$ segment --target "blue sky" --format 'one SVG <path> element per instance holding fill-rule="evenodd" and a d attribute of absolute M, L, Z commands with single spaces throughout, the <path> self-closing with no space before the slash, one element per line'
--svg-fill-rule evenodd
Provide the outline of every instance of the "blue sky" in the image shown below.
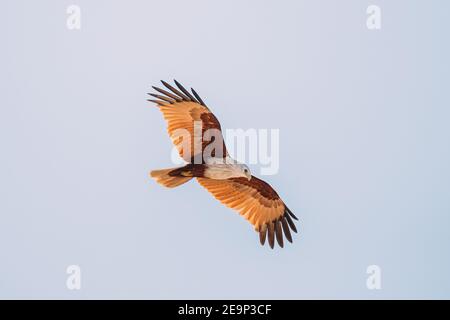
<path fill-rule="evenodd" d="M 448 83 L 450 79 L 447 4 L 443 1 L 258 1 L 78 1 L 81 12 L 81 30 L 66 29 L 67 9 L 74 1 L 9 1 L 2 4 L 0 27 L 2 46 L 0 53 L 2 96 L 0 111 L 1 178 L 0 225 L 0 298 L 193 298 L 449 298 L 450 148 Z M 294 243 L 275 250 L 260 246 L 257 235 L 245 220 L 213 198 L 194 181 L 172 190 L 162 188 L 147 177 L 150 170 L 171 166 L 171 146 L 160 111 L 145 101 L 151 86 L 174 78 L 196 89 L 220 120 L 223 128 L 280 129 L 280 168 L 278 174 L 263 178 L 271 183 L 300 220 Z M 366 8 L 373 3 L 381 7 L 381 30 L 366 29 Z M 66 267 L 77 264 L 81 269 L 81 290 L 66 289 Z M 366 267 L 377 264 L 381 269 L 381 290 L 366 289 Z"/>

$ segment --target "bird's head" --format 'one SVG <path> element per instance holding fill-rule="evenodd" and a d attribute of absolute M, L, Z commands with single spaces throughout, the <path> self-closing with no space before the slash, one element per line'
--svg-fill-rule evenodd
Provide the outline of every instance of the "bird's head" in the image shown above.
<path fill-rule="evenodd" d="M 241 177 L 250 180 L 252 177 L 250 170 L 247 165 L 240 163 L 233 159 L 229 158 L 226 163 L 218 162 L 220 163 L 211 163 L 207 164 L 207 169 L 205 172 L 205 176 L 209 178 L 218 179 L 241 178 Z"/>
<path fill-rule="evenodd" d="M 243 177 L 248 179 L 249 180 L 251 179 L 252 175 L 250 171 L 250 170 L 247 165 L 243 164 L 238 164 L 237 166 L 239 171 L 240 177 Z"/>

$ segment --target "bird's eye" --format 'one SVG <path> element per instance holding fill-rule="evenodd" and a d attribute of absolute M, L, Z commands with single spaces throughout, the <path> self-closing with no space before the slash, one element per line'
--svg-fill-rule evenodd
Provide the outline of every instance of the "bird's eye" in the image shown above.
<path fill-rule="evenodd" d="M 243 170 L 245 171 L 243 172 L 248 173 L 248 170 L 246 169 Z"/>

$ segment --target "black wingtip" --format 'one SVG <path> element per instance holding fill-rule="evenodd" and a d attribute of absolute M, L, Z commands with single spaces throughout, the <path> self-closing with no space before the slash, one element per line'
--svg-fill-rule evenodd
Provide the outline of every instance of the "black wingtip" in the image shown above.
<path fill-rule="evenodd" d="M 261 228 L 263 229 L 259 231 L 260 244 L 263 245 L 265 244 L 267 233 L 267 228 Z"/>
<path fill-rule="evenodd" d="M 283 230 L 285 236 L 287 240 L 291 243 L 293 242 L 291 233 L 287 222 L 285 217 L 282 217 L 281 219 L 281 223 Z"/>
<path fill-rule="evenodd" d="M 279 220 L 275 220 L 275 232 L 276 238 L 278 245 L 282 248 L 284 247 L 283 236 L 281 224 Z"/>
<path fill-rule="evenodd" d="M 177 89 L 179 89 L 188 97 L 190 101 L 197 102 L 199 102 L 194 98 L 196 97 L 193 97 L 185 87 L 175 79 L 174 80 L 175 85 L 179 88 Z"/>
<path fill-rule="evenodd" d="M 197 103 L 203 106 L 208 110 L 209 109 L 201 98 L 195 90 L 191 88 L 192 93 L 185 88 L 178 80 L 174 79 L 173 78 L 174 86 L 163 80 L 160 80 L 163 86 L 169 90 L 169 91 L 159 88 L 153 85 L 152 88 L 166 97 L 163 98 L 160 96 L 156 98 L 164 100 L 170 103 L 181 102 L 181 101 L 192 102 Z"/>
<path fill-rule="evenodd" d="M 192 87 L 191 90 L 193 94 L 200 104 L 207 108 L 208 108 L 202 99 L 198 94 Z"/>
<path fill-rule="evenodd" d="M 289 227 L 296 233 L 297 233 L 297 229 L 292 219 L 288 213 L 286 212 L 285 211 L 284 217 L 285 217 L 287 222 L 288 222 Z"/>
<path fill-rule="evenodd" d="M 275 240 L 275 233 L 274 226 L 273 222 L 269 222 L 268 225 L 268 236 L 269 244 L 272 249 L 274 248 Z"/>
<path fill-rule="evenodd" d="M 286 205 L 286 210 L 290 216 L 294 219 L 298 221 L 298 219 Z"/>
<path fill-rule="evenodd" d="M 191 101 L 191 100 L 189 96 L 190 95 L 186 95 L 183 90 L 180 91 L 172 86 L 168 83 L 163 80 L 161 80 L 162 84 L 168 89 L 178 96 L 183 100 L 187 101 Z"/>
<path fill-rule="evenodd" d="M 163 101 L 152 99 L 147 99 L 147 101 L 154 103 L 158 106 L 163 106 L 167 104 L 168 103 Z"/>

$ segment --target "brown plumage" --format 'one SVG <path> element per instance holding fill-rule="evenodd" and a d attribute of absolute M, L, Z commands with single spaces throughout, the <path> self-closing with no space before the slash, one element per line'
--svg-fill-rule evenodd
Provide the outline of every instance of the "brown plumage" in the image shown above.
<path fill-rule="evenodd" d="M 204 163 L 203 152 L 210 141 L 202 139 L 201 150 L 195 150 L 195 140 L 203 137 L 208 130 L 215 129 L 221 133 L 221 126 L 214 114 L 210 112 L 198 94 L 192 88 L 193 96 L 180 84 L 176 80 L 175 82 L 179 90 L 175 88 L 166 82 L 162 81 L 163 85 L 172 92 L 172 93 L 154 86 L 153 88 L 163 95 L 150 93 L 148 94 L 158 99 L 147 99 L 157 104 L 162 112 L 164 117 L 168 124 L 167 131 L 182 158 L 188 162 L 194 162 L 195 157 L 200 158 L 200 163 Z M 214 149 L 211 156 L 219 156 L 224 158 L 228 155 L 224 141 L 223 136 L 220 134 L 218 143 L 222 143 L 222 155 L 217 155 Z M 201 132 L 195 132 L 195 124 L 201 124 Z M 184 144 L 189 144 L 190 148 L 185 151 Z"/>
<path fill-rule="evenodd" d="M 190 92 L 175 80 L 175 87 L 161 80 L 167 90 L 156 87 L 152 87 L 159 93 L 149 93 L 154 99 L 148 100 L 157 104 L 167 122 L 167 131 L 182 158 L 189 163 L 182 167 L 151 171 L 151 175 L 160 184 L 172 188 L 180 185 L 194 178 L 216 198 L 225 205 L 237 211 L 248 221 L 253 225 L 255 230 L 259 233 L 260 243 L 264 245 L 267 238 L 270 248 L 274 247 L 276 241 L 280 247 L 284 247 L 284 237 L 292 243 L 292 235 L 290 231 L 297 232 L 293 219 L 298 220 L 280 198 L 276 191 L 266 182 L 251 175 L 249 169 L 245 165 L 239 164 L 230 158 L 226 150 L 219 121 L 193 88 Z M 220 135 L 214 137 L 222 148 L 222 155 L 215 150 L 209 155 L 205 155 L 205 150 L 212 141 L 203 138 L 208 129 L 215 129 Z M 219 165 L 209 161 L 219 158 L 232 161 Z M 202 131 L 197 130 L 197 124 L 201 125 Z"/>
<path fill-rule="evenodd" d="M 288 226 L 282 228 L 282 225 L 289 213 L 288 209 L 273 188 L 264 181 L 253 176 L 250 180 L 243 178 L 233 178 L 225 180 L 217 180 L 198 177 L 197 181 L 204 187 L 217 199 L 227 206 L 237 211 L 254 226 L 255 230 L 260 233 L 260 238 L 261 244 L 265 243 L 267 229 L 269 238 L 269 245 L 273 248 L 274 245 L 275 233 L 278 244 L 283 248 L 283 229 L 286 239 L 292 243 L 292 237 Z M 292 231 L 297 232 L 296 228 L 291 226 Z M 292 215 L 296 220 L 296 217 Z"/>

